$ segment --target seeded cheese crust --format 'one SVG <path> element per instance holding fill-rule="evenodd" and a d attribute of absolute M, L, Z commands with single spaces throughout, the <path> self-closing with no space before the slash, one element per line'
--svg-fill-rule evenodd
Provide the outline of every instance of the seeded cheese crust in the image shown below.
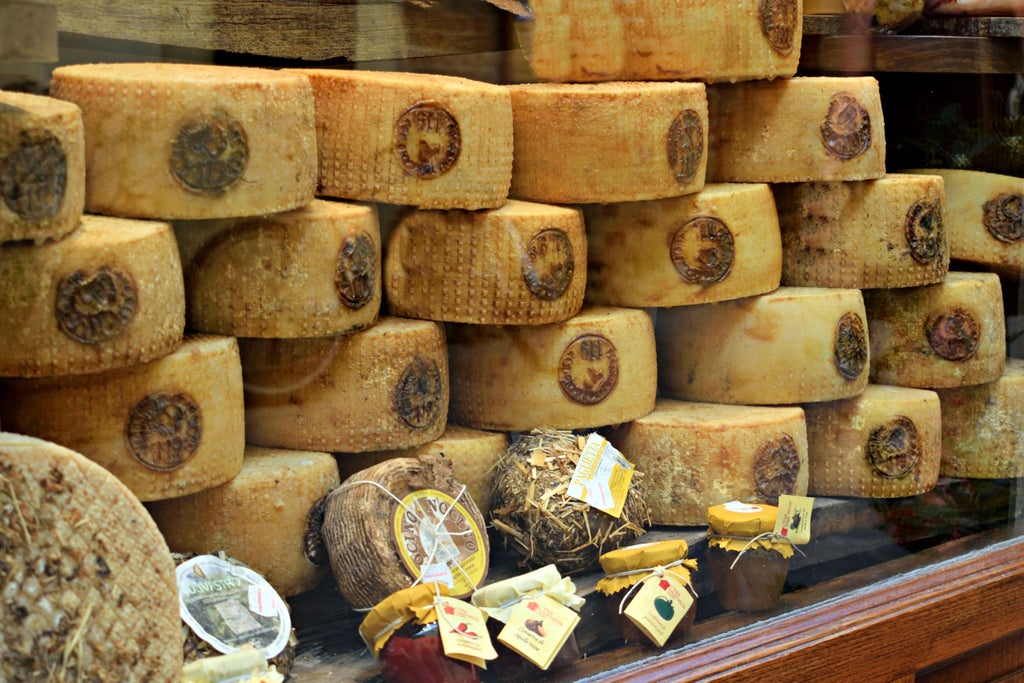
<path fill-rule="evenodd" d="M 234 338 L 191 334 L 178 350 L 156 361 L 89 375 L 13 380 L 0 383 L 0 409 L 6 429 L 50 440 L 78 451 L 113 473 L 143 502 L 185 495 L 224 483 L 241 469 L 244 446 L 242 379 L 237 343 Z"/>
<path fill-rule="evenodd" d="M 312 91 L 306 78 L 298 74 L 268 69 L 197 64 L 151 63 L 74 64 L 56 68 L 51 77 L 50 95 L 79 104 L 82 110 L 86 143 L 86 211 L 100 214 L 165 219 L 201 219 L 257 215 L 287 211 L 304 205 L 313 199 L 316 179 L 316 142 Z"/>
<path fill-rule="evenodd" d="M 479 209 L 500 207 L 507 198 L 512 167 L 512 118 L 509 94 L 504 87 L 458 77 L 428 74 L 327 69 L 300 69 L 312 82 L 315 99 L 319 178 L 318 195 L 441 209 Z"/>
<path fill-rule="evenodd" d="M 779 226 L 771 189 L 766 184 L 712 184 L 695 194 L 661 200 L 583 206 L 588 248 L 586 302 L 591 304 L 636 307 L 670 307 L 733 299 L 765 293 L 778 289 L 783 265 Z"/>
<path fill-rule="evenodd" d="M 38 244 L 50 239 L 59 239 L 76 229 L 84 208 L 85 186 L 85 144 L 81 111 L 76 105 L 52 98 L 24 93 L 0 91 L 0 243 L 19 240 L 31 240 Z"/>
<path fill-rule="evenodd" d="M 949 251 L 943 180 L 940 176 L 889 174 L 882 179 L 868 181 L 784 184 L 774 186 L 783 243 L 782 280 L 786 285 L 850 288 L 893 288 L 919 286 L 941 282 L 948 271 Z"/>
<path fill-rule="evenodd" d="M 390 234 L 384 271 L 390 314 L 439 321 L 481 324 L 541 324 L 566 320 L 580 311 L 587 277 L 587 245 L 583 217 L 578 209 L 511 200 L 501 208 L 482 212 L 414 210 L 401 219 Z"/>
<path fill-rule="evenodd" d="M 708 85 L 709 130 L 707 180 L 711 182 L 793 182 L 876 179 L 886 175 L 884 126 L 878 83 L 873 77 L 827 77 L 823 76 Z"/>
<path fill-rule="evenodd" d="M 171 352 L 181 344 L 184 327 L 185 301 L 180 259 L 171 226 L 167 223 L 84 215 L 79 229 L 64 239 L 43 244 L 7 244 L 0 251 L 0 320 L 18 322 L 0 326 L 0 376 L 33 377 L 92 373 L 153 360 Z"/>
<path fill-rule="evenodd" d="M 244 337 L 276 338 L 319 337 L 350 332 L 370 326 L 377 318 L 381 300 L 381 254 L 380 233 L 375 213 L 371 207 L 316 199 L 305 207 L 287 213 L 241 219 L 177 222 L 174 226 L 183 266 L 187 303 L 187 323 L 191 330 Z"/>
<path fill-rule="evenodd" d="M 182 641 L 174 563 L 160 532 L 144 508 L 112 474 L 81 455 L 56 444 L 16 434 L 0 432 L 0 528 L 5 529 L 0 551 L 0 590 L 4 597 L 4 618 L 0 620 L 0 679 L 7 681 L 53 680 L 121 683 L 125 681 L 177 682 L 181 677 Z"/>
<path fill-rule="evenodd" d="M 705 85 L 697 83 L 665 83 L 617 82 L 593 84 L 528 84 L 509 86 L 512 98 L 515 151 L 510 195 L 527 200 L 556 203 L 605 203 L 674 197 L 698 191 L 704 186 L 707 155 L 708 124 Z"/>

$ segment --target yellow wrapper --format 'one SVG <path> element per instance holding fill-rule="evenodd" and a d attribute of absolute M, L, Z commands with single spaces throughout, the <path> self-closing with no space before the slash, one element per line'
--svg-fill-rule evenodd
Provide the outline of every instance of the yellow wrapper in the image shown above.
<path fill-rule="evenodd" d="M 580 609 L 585 601 L 575 594 L 576 587 L 569 577 L 562 577 L 555 565 L 549 564 L 534 571 L 480 588 L 471 596 L 471 603 L 490 617 L 507 624 L 513 609 L 525 598 L 536 598 L 542 595 L 576 611 Z"/>
<path fill-rule="evenodd" d="M 737 552 L 756 547 L 774 550 L 787 558 L 793 556 L 793 548 L 790 542 L 771 535 L 774 529 L 778 511 L 778 507 L 767 505 L 751 505 L 733 502 L 709 507 L 707 511 L 709 546 Z M 762 535 L 766 536 L 751 542 L 755 538 Z"/>
<path fill-rule="evenodd" d="M 430 583 L 416 585 L 395 592 L 380 602 L 369 612 L 360 625 L 359 632 L 368 649 L 377 657 L 387 641 L 395 631 L 411 621 L 424 625 L 438 621 L 434 606 L 435 595 L 449 596 L 448 588 L 443 584 Z"/>
<path fill-rule="evenodd" d="M 688 547 L 683 539 L 638 545 L 616 549 L 601 556 L 600 564 L 607 575 L 597 582 L 596 589 L 604 595 L 612 595 L 630 587 L 647 577 L 658 568 L 667 567 L 665 571 L 675 574 L 686 584 L 691 584 L 690 571 L 697 571 L 697 560 L 686 558 Z M 678 562 L 672 566 L 666 566 Z"/>

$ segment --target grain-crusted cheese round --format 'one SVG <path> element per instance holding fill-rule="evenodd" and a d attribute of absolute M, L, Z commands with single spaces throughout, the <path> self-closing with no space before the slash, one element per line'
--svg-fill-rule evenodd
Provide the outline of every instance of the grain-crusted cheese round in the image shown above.
<path fill-rule="evenodd" d="M 779 227 L 771 189 L 766 184 L 713 184 L 694 194 L 661 200 L 583 206 L 588 248 L 586 301 L 591 304 L 636 307 L 669 307 L 740 298 L 770 292 L 779 287 L 783 263 Z"/>
<path fill-rule="evenodd" d="M 182 641 L 174 563 L 163 537 L 142 505 L 110 472 L 63 446 L 18 434 L 0 433 L 0 526 L 4 531 L 0 552 L 0 591 L 4 599 L 4 618 L 0 620 L 0 681 L 46 680 L 48 674 L 60 676 L 56 680 L 137 681 L 175 683 L 181 679 Z"/>
<path fill-rule="evenodd" d="M 557 203 L 605 203 L 666 198 L 699 191 L 704 185 L 707 162 L 708 110 L 704 84 L 697 83 L 618 82 L 593 84 L 527 84 L 510 86 L 514 123 L 514 162 L 510 195 L 527 200 Z"/>
<path fill-rule="evenodd" d="M 48 378 L 9 380 L 0 385 L 0 411 L 7 429 L 51 440 L 80 452 L 116 475 L 142 502 L 177 497 L 219 485 L 237 474 L 242 465 L 244 438 L 241 367 L 235 338 L 191 334 L 176 352 L 150 362 L 94 374 Z"/>
<path fill-rule="evenodd" d="M 167 223 L 84 215 L 79 229 L 64 239 L 40 245 L 29 244 L 5 245 L 0 252 L 0 320 L 10 321 L 0 327 L 0 376 L 33 377 L 90 373 L 149 361 L 171 352 L 181 344 L 184 327 L 185 301 L 180 259 L 171 226 Z"/>
<path fill-rule="evenodd" d="M 84 208 L 85 188 L 85 144 L 81 110 L 74 104 L 48 97 L 18 92 L 0 91 L 0 243 L 21 240 L 31 240 L 36 243 L 62 238 L 77 228 Z"/>
<path fill-rule="evenodd" d="M 808 449 L 803 410 L 798 406 L 766 407 L 687 402 L 660 398 L 652 412 L 609 433 L 609 441 L 630 460 L 648 481 L 647 496 L 653 524 L 699 526 L 707 520 L 707 507 L 735 500 L 750 503 L 777 504 L 779 495 L 806 495 L 808 479 Z"/>
<path fill-rule="evenodd" d="M 868 328 L 863 299 L 860 290 L 781 287 L 773 293 L 731 301 L 658 310 L 656 335 L 658 347 L 659 381 L 664 395 L 685 400 L 737 404 L 789 404 L 849 398 L 861 392 L 868 382 L 869 364 Z"/>
<path fill-rule="evenodd" d="M 643 310 L 606 307 L 584 307 L 579 314 L 564 322 L 538 326 L 484 326 L 454 325 L 449 328 L 449 355 L 451 366 L 451 407 L 449 418 L 453 423 L 480 429 L 523 431 L 540 427 L 559 429 L 580 429 L 622 423 L 647 414 L 653 408 L 657 386 L 655 350 L 652 321 Z"/>
<path fill-rule="evenodd" d="M 792 182 L 877 179 L 886 175 L 884 125 L 878 83 L 873 77 L 829 77 L 821 76 L 708 86 L 709 129 L 707 181 L 766 182 Z"/>
<path fill-rule="evenodd" d="M 285 598 L 314 589 L 328 574 L 327 559 L 320 537 L 324 499 L 340 482 L 338 465 L 329 453 L 285 450 L 246 446 L 241 471 L 230 480 L 219 486 L 176 499 L 154 502 L 147 506 L 173 552 L 204 554 L 222 551 L 241 560 L 262 576 Z"/>
<path fill-rule="evenodd" d="M 174 224 L 185 280 L 188 328 L 192 330 L 243 337 L 275 338 L 320 337 L 350 332 L 370 326 L 377 318 L 381 300 L 381 250 L 379 225 L 372 207 L 317 199 L 302 208 L 280 214 L 239 219 L 178 222 Z"/>
<path fill-rule="evenodd" d="M 642 0 L 625 3 L 608 0 L 534 0 L 529 3 L 532 21 L 520 23 L 527 58 L 535 75 L 542 80 L 577 82 L 623 80 L 673 80 L 734 81 L 794 76 L 798 66 L 802 36 L 800 0 Z"/>
<path fill-rule="evenodd" d="M 444 329 L 439 323 L 386 316 L 370 328 L 347 335 L 310 339 L 239 339 L 245 380 L 246 432 L 248 443 L 270 447 L 347 452 L 361 452 L 412 447 L 439 437 L 444 430 L 449 400 L 449 378 Z"/>
<path fill-rule="evenodd" d="M 785 285 L 852 288 L 893 288 L 919 286 L 941 282 L 948 271 L 949 251 L 943 180 L 940 176 L 889 174 L 882 179 L 868 181 L 780 184 L 773 187 L 777 205 L 783 245 L 782 280 Z"/>
<path fill-rule="evenodd" d="M 384 271 L 389 313 L 394 315 L 448 322 L 483 324 L 541 324 L 566 320 L 580 311 L 587 279 L 587 243 L 582 215 L 578 209 L 511 200 L 499 209 L 473 212 L 414 210 L 402 218 L 390 234 Z"/>
<path fill-rule="evenodd" d="M 316 140 L 312 93 L 308 79 L 298 74 L 268 69 L 196 64 L 154 63 L 110 63 L 61 66 L 52 72 L 50 95 L 76 103 L 82 109 L 86 143 L 86 211 L 103 214 L 164 219 L 200 219 L 256 215 L 286 211 L 308 204 L 313 198 L 316 180 Z"/>
<path fill-rule="evenodd" d="M 947 388 L 991 382 L 1002 376 L 1006 358 L 1005 323 L 1001 283 L 997 275 L 990 273 L 950 272 L 942 283 L 920 287 L 888 290 L 869 290 L 864 292 L 871 349 L 871 382 L 927 389 Z"/>
<path fill-rule="evenodd" d="M 482 209 L 499 207 L 507 198 L 512 167 L 512 116 L 509 94 L 504 87 L 459 77 L 429 74 L 328 69 L 300 69 L 312 82 L 315 100 L 319 170 L 318 193 L 326 196 L 434 208 Z"/>
<path fill-rule="evenodd" d="M 933 489 L 938 480 L 941 456 L 941 423 L 939 398 L 936 392 L 910 388 L 869 384 L 861 394 L 851 399 L 805 405 L 810 475 L 808 494 L 814 496 L 846 496 L 876 498 L 891 498 L 917 495 Z"/>

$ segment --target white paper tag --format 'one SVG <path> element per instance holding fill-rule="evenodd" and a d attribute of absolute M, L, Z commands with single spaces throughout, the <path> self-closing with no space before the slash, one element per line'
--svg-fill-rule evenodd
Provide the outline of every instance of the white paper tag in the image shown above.
<path fill-rule="evenodd" d="M 586 440 L 567 490 L 567 495 L 587 503 L 598 509 L 616 517 L 620 516 L 627 496 L 635 467 L 629 462 L 607 440 L 593 432 Z"/>
<path fill-rule="evenodd" d="M 450 589 L 454 587 L 454 581 L 452 573 L 447 565 L 443 564 L 433 564 L 427 566 L 424 570 L 421 577 L 423 583 L 438 583 L 446 585 Z"/>

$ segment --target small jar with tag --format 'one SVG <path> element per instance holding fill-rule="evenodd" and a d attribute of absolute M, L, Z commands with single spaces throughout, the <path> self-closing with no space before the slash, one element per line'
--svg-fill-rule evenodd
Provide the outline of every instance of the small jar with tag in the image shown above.
<path fill-rule="evenodd" d="M 444 651 L 438 626 L 434 600 L 437 595 L 449 595 L 446 585 L 433 584 L 420 584 L 394 592 L 375 606 L 366 616 L 359 627 L 361 637 L 375 657 L 385 683 L 480 683 L 478 668 L 471 663 L 448 657 Z"/>
<path fill-rule="evenodd" d="M 719 602 L 727 610 L 750 612 L 771 609 L 779 603 L 793 553 L 793 545 L 786 537 L 773 533 L 779 508 L 768 505 L 734 502 L 709 507 L 707 513 L 709 539 L 706 559 Z"/>
<path fill-rule="evenodd" d="M 684 635 L 694 623 L 696 612 L 696 594 L 692 586 L 691 573 L 697 570 L 696 559 L 687 558 L 688 544 L 680 539 L 619 548 L 602 555 L 599 561 L 606 575 L 597 581 L 596 591 L 605 596 L 609 614 L 626 643 L 636 642 L 659 647 Z M 651 632 L 664 624 L 676 622 L 660 644 Z M 635 601 L 649 603 L 649 608 L 631 617 L 627 612 Z M 637 620 L 648 623 L 647 631 L 638 625 Z"/>

